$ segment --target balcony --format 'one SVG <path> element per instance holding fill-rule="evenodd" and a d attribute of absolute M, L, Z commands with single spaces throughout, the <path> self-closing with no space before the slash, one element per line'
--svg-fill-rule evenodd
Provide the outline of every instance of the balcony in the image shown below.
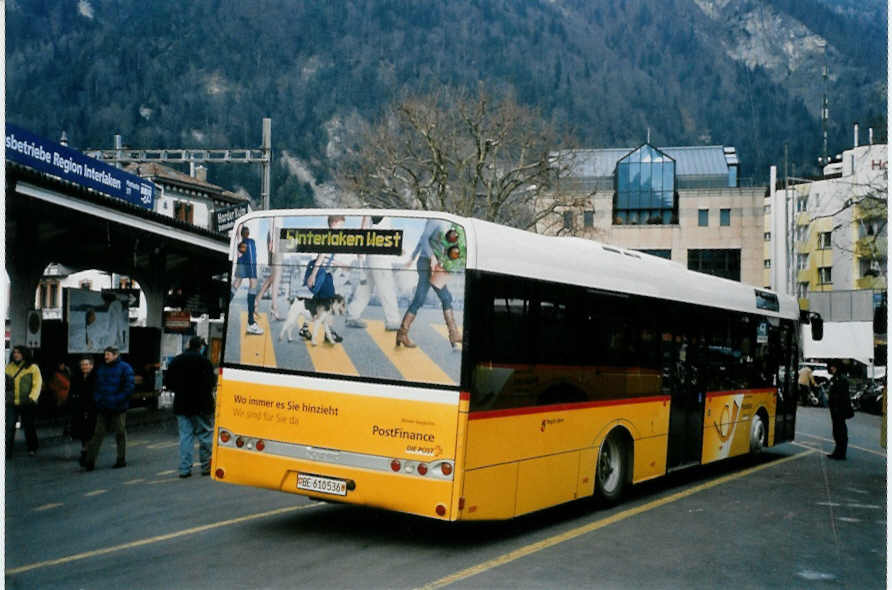
<path fill-rule="evenodd" d="M 855 256 L 859 258 L 875 259 L 880 258 L 884 258 L 887 251 L 887 237 L 883 236 L 866 236 L 856 241 L 855 247 Z"/>
<path fill-rule="evenodd" d="M 867 276 L 856 280 L 855 285 L 856 289 L 883 290 L 886 288 L 886 277 L 882 275 L 876 276 Z"/>

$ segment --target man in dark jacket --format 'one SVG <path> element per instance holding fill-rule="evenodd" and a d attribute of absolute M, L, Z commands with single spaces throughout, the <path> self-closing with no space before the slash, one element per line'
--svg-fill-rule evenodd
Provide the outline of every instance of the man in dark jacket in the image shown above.
<path fill-rule="evenodd" d="M 103 439 L 107 431 L 114 431 L 116 437 L 117 457 L 114 468 L 126 467 L 126 438 L 125 421 L 131 395 L 134 390 L 134 373 L 129 364 L 119 358 L 119 351 L 116 347 L 110 346 L 104 350 L 104 362 L 95 369 L 96 375 L 94 398 L 97 415 L 95 431 L 88 445 L 84 468 L 88 471 L 92 471 Z"/>
<path fill-rule="evenodd" d="M 848 439 L 846 422 L 853 414 L 850 397 L 848 382 L 843 373 L 839 361 L 834 360 L 829 363 L 828 369 L 831 374 L 828 404 L 831 416 L 833 437 L 835 444 L 834 451 L 826 456 L 832 459 L 845 460 L 846 456 Z"/>
<path fill-rule="evenodd" d="M 212 365 L 209 360 L 202 355 L 203 340 L 197 336 L 190 339 L 187 350 L 172 360 L 165 375 L 165 386 L 175 394 L 173 410 L 178 422 L 179 436 L 179 478 L 187 478 L 191 476 L 194 444 L 197 437 L 199 445 L 199 457 L 202 475 L 210 475 L 210 469 L 212 442 L 212 425 L 214 409 L 213 389 L 216 383 L 216 376 Z"/>

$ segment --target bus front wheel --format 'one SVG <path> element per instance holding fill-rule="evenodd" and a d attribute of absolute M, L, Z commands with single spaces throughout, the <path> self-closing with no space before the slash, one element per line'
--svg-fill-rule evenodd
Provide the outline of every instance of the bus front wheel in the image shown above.
<path fill-rule="evenodd" d="M 626 479 L 627 466 L 623 444 L 618 436 L 612 433 L 604 440 L 599 451 L 596 469 L 596 492 L 598 497 L 609 505 L 618 501 L 622 495 Z"/>

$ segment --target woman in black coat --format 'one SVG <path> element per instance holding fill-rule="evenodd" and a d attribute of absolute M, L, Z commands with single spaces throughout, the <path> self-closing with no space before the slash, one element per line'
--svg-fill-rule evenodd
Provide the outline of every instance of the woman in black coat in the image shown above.
<path fill-rule="evenodd" d="M 96 411 L 94 398 L 95 380 L 94 362 L 91 356 L 83 356 L 79 362 L 79 369 L 71 378 L 69 397 L 71 416 L 71 437 L 81 441 L 81 448 L 79 462 L 83 465 L 86 455 L 86 447 L 95 430 L 96 422 Z"/>

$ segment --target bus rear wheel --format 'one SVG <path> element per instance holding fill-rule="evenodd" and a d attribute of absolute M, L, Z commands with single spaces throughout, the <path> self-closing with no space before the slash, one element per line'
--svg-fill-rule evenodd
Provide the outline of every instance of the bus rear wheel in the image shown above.
<path fill-rule="evenodd" d="M 596 493 L 600 499 L 609 504 L 617 502 L 621 497 L 625 486 L 627 465 L 625 458 L 626 454 L 623 445 L 618 436 L 611 434 L 603 442 L 600 449 L 596 466 Z"/>
<path fill-rule="evenodd" d="M 758 414 L 754 414 L 751 420 L 750 435 L 750 453 L 754 455 L 759 454 L 763 448 L 766 437 L 766 429 L 764 419 Z"/>

